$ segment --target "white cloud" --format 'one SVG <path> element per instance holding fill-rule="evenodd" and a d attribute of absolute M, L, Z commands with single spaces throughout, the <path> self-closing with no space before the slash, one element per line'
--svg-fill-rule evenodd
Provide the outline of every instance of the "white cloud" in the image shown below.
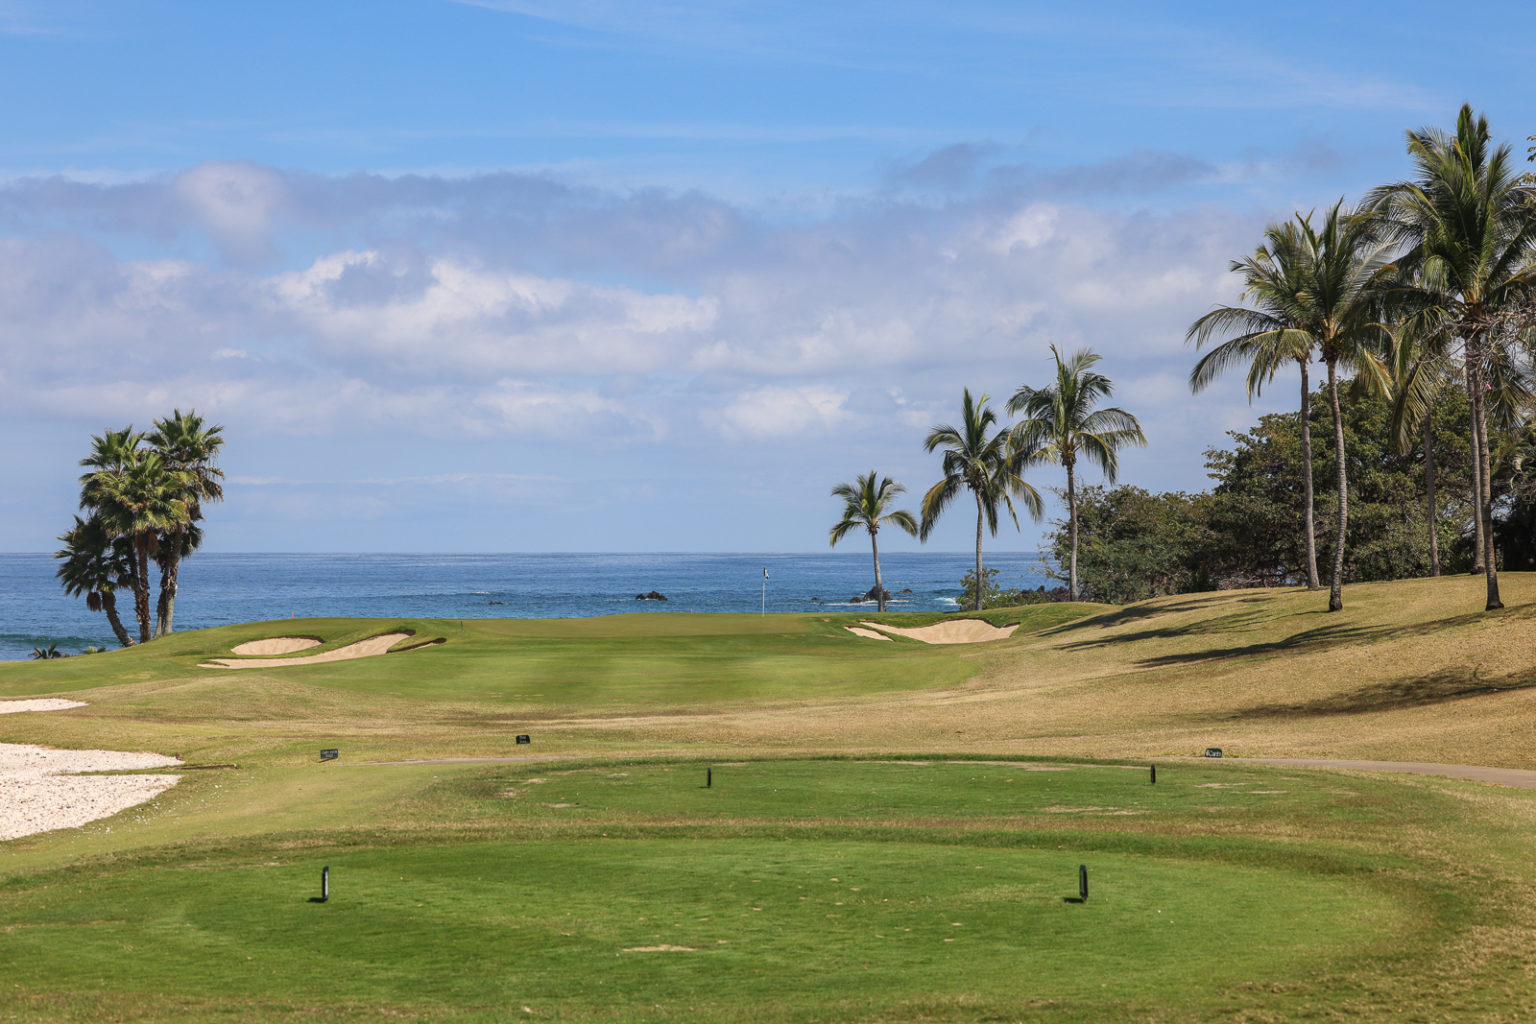
<path fill-rule="evenodd" d="M 226 254 L 239 261 L 259 261 L 271 255 L 274 220 L 287 204 L 287 189 L 284 177 L 273 169 L 249 163 L 208 162 L 177 175 L 172 185 L 173 194 L 188 208 Z"/>
<path fill-rule="evenodd" d="M 0 240 L 0 355 L 9 407 L 99 428 L 190 407 L 248 432 L 307 437 L 417 436 L 436 439 L 556 438 L 585 454 L 644 449 L 664 439 L 703 453 L 721 436 L 733 443 L 778 442 L 787 450 L 836 438 L 862 453 L 914 449 L 932 423 L 953 419 L 962 386 L 1000 398 L 1049 371 L 1046 343 L 1094 347 L 1158 445 L 1218 443 L 1227 414 L 1204 430 L 1181 425 L 1191 408 L 1179 385 L 1192 358 L 1182 339 L 1192 319 L 1236 293 L 1225 263 L 1250 247 L 1262 223 L 1211 207 L 1159 215 L 1126 213 L 986 191 L 933 208 L 892 199 L 781 221 L 695 194 L 613 194 L 508 174 L 467 179 L 298 176 L 244 165 L 205 165 L 156 185 L 0 186 L 0 212 L 26 207 L 37 231 Z M 228 244 L 288 251 L 287 267 L 189 258 L 179 244 L 188 230 L 222 233 Z M 133 259 L 119 256 L 72 221 L 76 208 L 133 236 Z M 172 220 L 156 228 L 129 215 L 146 210 Z"/>
<path fill-rule="evenodd" d="M 706 423 L 712 423 L 729 437 L 757 439 L 778 439 L 809 435 L 823 435 L 848 421 L 851 417 L 844 407 L 848 392 L 824 386 L 791 387 L 765 386 L 740 395 L 717 413 L 706 416 Z"/>
<path fill-rule="evenodd" d="M 352 251 L 322 256 L 306 269 L 277 275 L 266 284 L 276 313 L 290 316 L 317 345 L 347 362 L 371 357 L 433 377 L 449 371 L 491 372 L 648 372 L 680 361 L 699 334 L 712 326 L 717 310 L 713 300 L 542 277 L 513 271 L 483 269 L 450 259 L 393 260 L 376 251 Z"/>

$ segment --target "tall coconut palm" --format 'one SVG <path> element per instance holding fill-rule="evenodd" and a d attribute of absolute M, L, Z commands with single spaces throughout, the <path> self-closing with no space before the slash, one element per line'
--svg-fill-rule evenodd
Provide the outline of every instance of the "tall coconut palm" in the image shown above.
<path fill-rule="evenodd" d="M 134 561 L 131 547 L 125 538 L 115 536 L 106 528 L 98 514 L 86 519 L 76 516 L 73 527 L 58 538 L 65 546 L 53 556 L 61 562 L 55 573 L 70 596 L 84 595 L 89 610 L 104 612 L 115 635 L 123 647 L 133 646 L 135 642 L 124 628 L 116 606 L 116 591 L 124 587 L 132 594 L 134 581 Z"/>
<path fill-rule="evenodd" d="M 921 503 L 920 539 L 927 540 L 942 513 L 963 489 L 971 491 L 977 510 L 975 553 L 975 609 L 981 610 L 985 590 L 982 560 L 983 527 L 985 523 L 996 536 L 999 504 L 1006 508 L 1017 528 L 1018 522 L 1012 498 L 1017 495 L 1037 522 L 1043 514 L 1043 503 L 1038 492 L 1022 478 L 1030 453 L 1013 444 L 1009 431 L 997 430 L 997 416 L 987 405 L 990 396 L 983 394 L 975 401 L 967 387 L 963 394 L 960 428 L 943 423 L 932 428 L 924 441 L 926 452 L 942 451 L 942 479 L 927 491 Z"/>
<path fill-rule="evenodd" d="M 1390 388 L 1390 376 L 1381 353 L 1389 349 L 1389 334 L 1381 319 L 1397 270 L 1389 259 L 1390 245 L 1382 238 L 1380 221 L 1368 213 L 1354 214 L 1339 200 L 1326 212 L 1321 229 L 1313 228 L 1310 214 L 1297 216 L 1290 222 L 1268 227 L 1265 244 L 1274 262 L 1289 267 L 1284 279 L 1295 284 L 1295 292 L 1278 298 L 1285 303 L 1296 329 L 1311 335 L 1327 372 L 1328 396 L 1334 431 L 1337 498 L 1336 531 L 1328 610 L 1341 610 L 1345 536 L 1348 516 L 1348 480 L 1338 376 L 1340 368 L 1353 372 L 1359 385 L 1384 395 Z"/>
<path fill-rule="evenodd" d="M 1244 295 L 1252 307 L 1218 307 L 1195 321 L 1185 336 L 1199 348 L 1218 335 L 1229 335 L 1198 360 L 1188 379 L 1192 392 L 1197 394 L 1228 369 L 1247 366 L 1247 391 L 1250 401 L 1262 394 L 1262 387 L 1293 361 L 1300 370 L 1300 422 L 1302 449 L 1303 515 L 1306 585 L 1309 590 L 1320 589 L 1316 548 L 1309 368 L 1316 346 L 1314 338 L 1294 322 L 1288 297 L 1299 291 L 1299 284 L 1288 277 L 1299 269 L 1276 261 L 1268 246 L 1262 245 L 1250 256 L 1230 262 L 1229 269 L 1244 278 Z"/>
<path fill-rule="evenodd" d="M 1426 307 L 1435 310 L 1461 343 L 1471 414 L 1477 513 L 1486 586 L 1486 609 L 1501 608 L 1493 543 L 1487 402 L 1485 393 L 1492 352 L 1505 344 L 1504 334 L 1496 329 L 1500 317 L 1530 303 L 1536 292 L 1536 223 L 1530 208 L 1536 190 L 1524 180 L 1507 145 L 1492 146 L 1487 121 L 1465 105 L 1460 109 L 1454 136 L 1431 126 L 1407 133 L 1407 149 L 1417 171 L 1415 179 L 1377 187 L 1366 200 L 1383 212 L 1407 247 L 1399 259 Z"/>
<path fill-rule="evenodd" d="M 181 498 L 184 488 L 180 475 L 170 471 L 157 453 L 139 448 L 122 454 L 113 465 L 98 469 L 82 477 L 81 507 L 98 515 L 105 529 L 128 540 L 134 556 L 133 594 L 140 643 L 147 643 L 152 637 L 148 561 L 155 554 L 161 536 L 175 532 L 190 521 L 186 502 Z"/>
<path fill-rule="evenodd" d="M 914 537 L 919 533 L 918 525 L 909 511 L 889 509 L 898 495 L 905 492 L 905 487 L 871 470 L 868 474 L 860 474 L 853 483 L 842 483 L 833 488 L 831 496 L 844 499 L 843 517 L 830 530 L 830 546 L 834 546 L 849 532 L 857 527 L 865 528 L 870 538 L 873 552 L 875 581 L 874 591 L 879 612 L 885 612 L 885 597 L 878 553 L 877 534 L 882 524 L 891 523 Z"/>
<path fill-rule="evenodd" d="M 1077 568 L 1078 532 L 1075 472 L 1080 457 L 1098 466 L 1111 483 L 1118 474 L 1118 450 L 1130 444 L 1143 445 L 1147 442 L 1135 416 L 1117 407 L 1095 409 L 1099 401 L 1111 397 L 1114 385 L 1108 378 L 1092 369 L 1101 357 L 1085 348 L 1064 360 L 1054 343 L 1050 348 L 1055 362 L 1055 381 L 1046 388 L 1019 387 L 1008 403 L 1009 412 L 1024 417 L 1011 429 L 1016 448 L 1031 453 L 1031 460 L 1058 463 L 1066 468 L 1070 543 L 1069 600 L 1076 601 L 1079 596 Z"/>
<path fill-rule="evenodd" d="M 198 546 L 202 535 L 196 524 L 201 520 L 203 503 L 221 500 L 223 472 L 213 464 L 224 442 L 221 426 L 210 426 L 192 410 L 184 414 L 177 408 L 171 417 L 155 421 L 154 429 L 146 435 L 147 442 L 163 459 L 168 470 L 178 480 L 188 515 L 186 522 L 159 539 L 156 557 L 162 572 L 154 635 L 159 636 L 173 632 L 174 603 L 177 592 L 180 560 Z"/>
<path fill-rule="evenodd" d="M 1400 453 L 1411 451 L 1417 432 L 1424 459 L 1426 517 L 1431 577 L 1441 576 L 1438 529 L 1439 512 L 1433 428 L 1434 398 L 1461 369 L 1449 349 L 1445 332 L 1436 329 L 1432 318 L 1410 315 L 1402 318 L 1391 334 L 1390 362 L 1393 382 L 1390 428 L 1395 446 Z M 1482 550 L 1480 522 L 1477 531 L 1477 549 Z"/>

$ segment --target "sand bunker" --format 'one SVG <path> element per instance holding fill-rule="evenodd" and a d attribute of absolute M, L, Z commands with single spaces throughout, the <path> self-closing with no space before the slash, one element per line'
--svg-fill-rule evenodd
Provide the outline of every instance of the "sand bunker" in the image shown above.
<path fill-rule="evenodd" d="M 244 656 L 283 655 L 319 646 L 322 642 L 319 638 L 295 636 L 291 637 L 276 637 L 246 642 L 230 648 L 234 654 Z"/>
<path fill-rule="evenodd" d="M 87 776 L 74 773 L 152 768 L 180 764 L 178 760 L 157 754 L 93 750 L 62 750 L 23 744 L 0 744 L 0 841 L 65 828 L 77 827 L 148 801 L 178 783 L 179 775 L 129 776 Z"/>
<path fill-rule="evenodd" d="M 890 634 L 919 640 L 931 644 L 969 644 L 1003 639 L 1012 635 L 1018 626 L 997 627 L 979 619 L 955 619 L 924 627 L 902 628 L 869 621 L 861 621 L 861 625 Z"/>
<path fill-rule="evenodd" d="M 209 662 L 201 663 L 198 667 L 232 669 L 265 668 L 324 663 L 382 655 L 394 644 L 414 634 L 404 631 L 397 631 L 374 636 L 343 647 L 317 654 L 297 657 L 232 659 L 215 659 Z"/>
<path fill-rule="evenodd" d="M 849 632 L 859 637 L 887 641 L 891 641 L 891 637 L 876 631 L 859 627 L 849 626 L 843 627 Z"/>
<path fill-rule="evenodd" d="M 50 698 L 11 700 L 0 701 L 0 714 L 40 711 L 59 710 L 86 706 L 85 702 L 64 699 Z"/>

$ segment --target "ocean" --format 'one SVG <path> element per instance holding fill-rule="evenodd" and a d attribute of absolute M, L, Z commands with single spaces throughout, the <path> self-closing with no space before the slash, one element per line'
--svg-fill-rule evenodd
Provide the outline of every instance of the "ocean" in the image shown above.
<path fill-rule="evenodd" d="M 806 554 L 196 554 L 182 564 L 175 616 L 176 632 L 242 622 L 316 616 L 459 618 L 563 618 L 658 612 L 740 613 L 872 609 L 851 600 L 874 586 L 868 550 Z M 76 653 L 87 646 L 117 647 L 104 615 L 88 611 L 84 599 L 66 596 L 54 576 L 56 562 L 48 554 L 0 554 L 0 660 L 26 659 L 35 647 L 56 644 L 61 651 Z M 882 574 L 893 611 L 956 610 L 961 578 L 974 564 L 974 553 L 894 552 L 881 555 Z M 1038 553 L 984 553 L 984 566 L 1001 570 L 996 582 L 1009 589 L 1050 585 Z M 133 633 L 131 595 L 119 595 L 120 616 Z M 634 600 L 637 593 L 665 594 L 667 602 Z"/>

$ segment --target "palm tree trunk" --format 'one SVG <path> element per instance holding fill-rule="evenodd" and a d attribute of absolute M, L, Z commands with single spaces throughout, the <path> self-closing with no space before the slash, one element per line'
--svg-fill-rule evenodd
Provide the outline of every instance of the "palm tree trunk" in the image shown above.
<path fill-rule="evenodd" d="M 983 599 L 985 586 L 982 563 L 982 549 L 984 513 L 981 492 L 978 490 L 973 492 L 976 500 L 977 511 L 975 574 L 975 610 L 979 612 L 983 607 Z"/>
<path fill-rule="evenodd" d="M 183 536 L 180 532 L 171 534 L 165 541 L 169 548 L 162 571 L 154 635 L 157 637 L 170 634 L 173 630 L 172 622 L 179 577 L 179 559 Z"/>
<path fill-rule="evenodd" d="M 102 608 L 117 639 L 122 647 L 127 648 L 136 644 L 126 630 L 117 612 L 114 593 L 110 591 L 100 591 Z"/>
<path fill-rule="evenodd" d="M 1309 409 L 1310 390 L 1306 359 L 1299 359 L 1301 378 L 1301 400 L 1300 421 L 1304 476 L 1304 519 L 1307 590 L 1320 590 L 1320 582 L 1317 563 L 1315 528 L 1314 489 Z"/>
<path fill-rule="evenodd" d="M 1485 572 L 1483 522 L 1481 512 L 1482 492 L 1482 462 L 1479 456 L 1479 425 L 1476 410 L 1479 403 L 1477 375 L 1473 368 L 1475 342 L 1469 341 L 1464 343 L 1465 368 L 1464 379 L 1467 390 L 1471 423 L 1472 475 L 1473 490 L 1472 501 L 1474 512 L 1474 557 L 1471 571 L 1473 575 Z"/>
<path fill-rule="evenodd" d="M 1425 411 L 1423 446 L 1425 462 L 1426 500 L 1426 516 L 1429 534 L 1430 574 L 1432 578 L 1438 578 L 1441 574 L 1438 544 L 1438 524 L 1433 432 L 1432 427 L 1432 411 Z"/>
<path fill-rule="evenodd" d="M 885 611 L 885 592 L 883 587 L 878 554 L 878 547 L 876 537 L 876 530 L 872 528 L 869 532 L 871 540 L 874 563 L 875 587 L 877 602 L 877 610 L 882 613 Z"/>
<path fill-rule="evenodd" d="M 1482 354 L 1480 340 L 1475 349 L 1476 359 L 1468 359 L 1468 378 L 1472 385 L 1473 406 L 1472 411 L 1475 444 L 1473 457 L 1478 469 L 1477 516 L 1481 534 L 1480 552 L 1484 565 L 1487 598 L 1486 611 L 1504 608 L 1499 592 L 1492 529 L 1491 506 L 1491 470 L 1487 431 L 1486 408 L 1480 361 Z"/>
<path fill-rule="evenodd" d="M 1079 596 L 1078 585 L 1078 522 L 1075 499 L 1075 490 L 1074 467 L 1071 459 L 1065 459 L 1065 464 L 1067 472 L 1070 540 L 1069 601 L 1076 602 Z"/>
<path fill-rule="evenodd" d="M 1343 426 L 1338 393 L 1335 359 L 1328 359 L 1327 364 L 1330 408 L 1333 418 L 1337 464 L 1337 475 L 1336 480 L 1338 491 L 1337 525 L 1328 610 L 1332 612 L 1343 609 L 1342 594 L 1342 580 L 1348 507 L 1347 490 L 1347 470 Z"/>
<path fill-rule="evenodd" d="M 135 612 L 139 627 L 140 643 L 148 643 L 151 638 L 151 619 L 149 593 L 148 549 L 146 544 L 135 543 L 137 570 L 133 585 Z"/>

